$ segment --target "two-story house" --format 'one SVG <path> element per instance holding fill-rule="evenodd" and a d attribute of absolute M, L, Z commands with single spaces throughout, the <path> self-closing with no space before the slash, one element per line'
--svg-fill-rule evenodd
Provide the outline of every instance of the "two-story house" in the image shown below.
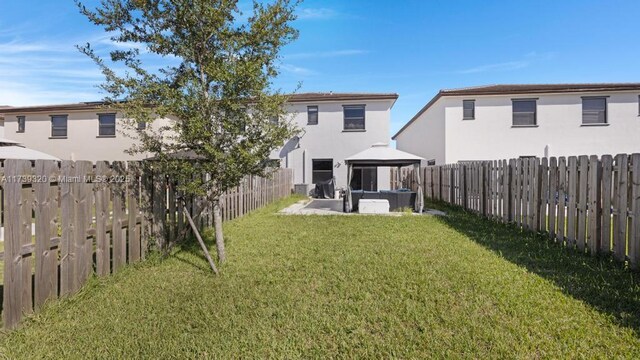
<path fill-rule="evenodd" d="M 530 156 L 545 157 L 551 156 L 596 155 L 640 152 L 640 83 L 610 83 L 606 84 L 565 84 L 495 85 L 446 90 L 442 90 L 393 136 L 398 149 L 421 156 L 431 164 L 455 163 L 461 161 L 505 159 Z"/>
<path fill-rule="evenodd" d="M 280 161 L 281 167 L 294 168 L 295 182 L 311 184 L 335 177 L 337 187 L 345 187 L 347 180 L 345 158 L 368 148 L 374 143 L 389 143 L 390 111 L 397 98 L 396 94 L 340 93 L 302 93 L 292 95 L 287 106 L 287 121 L 292 121 L 304 131 L 272 154 L 272 159 Z M 100 102 L 7 108 L 0 111 L 5 117 L 5 136 L 30 148 L 64 159 L 99 161 L 133 160 L 144 158 L 143 154 L 132 156 L 124 152 L 132 146 L 134 140 L 122 132 L 121 118 L 120 114 L 105 110 Z M 368 189 L 386 189 L 389 185 L 389 173 L 388 169 L 362 168 L 354 171 L 353 186 Z M 173 119 L 157 119 L 147 126 L 162 126 Z"/>

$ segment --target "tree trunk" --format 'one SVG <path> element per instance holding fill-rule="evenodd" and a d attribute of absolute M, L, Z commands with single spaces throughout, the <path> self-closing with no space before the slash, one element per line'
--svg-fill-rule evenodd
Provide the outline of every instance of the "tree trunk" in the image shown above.
<path fill-rule="evenodd" d="M 213 212 L 215 233 L 215 238 L 218 257 L 220 263 L 224 262 L 226 258 L 225 252 L 225 248 L 223 232 L 222 223 L 222 218 L 220 206 L 220 198 L 214 202 Z"/>

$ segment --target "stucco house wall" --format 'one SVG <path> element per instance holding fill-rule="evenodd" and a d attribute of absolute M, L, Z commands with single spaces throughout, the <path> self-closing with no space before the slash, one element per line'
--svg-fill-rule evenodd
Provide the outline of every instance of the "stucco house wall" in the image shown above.
<path fill-rule="evenodd" d="M 354 94 L 308 93 L 292 95 L 292 100 L 287 106 L 288 114 L 283 121 L 293 121 L 300 129 L 304 129 L 299 145 L 296 149 L 283 150 L 284 146 L 271 154 L 271 159 L 279 160 L 281 166 L 294 169 L 296 183 L 312 183 L 313 159 L 333 159 L 333 172 L 337 187 L 344 188 L 347 184 L 347 174 L 344 159 L 368 148 L 375 143 L 390 143 L 389 134 L 391 109 L 397 98 L 397 94 Z M 74 104 L 6 109 L 6 137 L 19 142 L 30 148 L 53 155 L 61 159 L 99 161 L 133 160 L 145 158 L 147 154 L 128 155 L 125 151 L 133 145 L 134 139 L 126 136 L 121 115 L 116 113 L 116 137 L 98 136 L 99 126 L 98 113 L 110 113 L 93 104 Z M 343 105 L 365 105 L 365 130 L 345 130 Z M 68 115 L 67 126 L 67 136 L 63 138 L 51 138 L 51 115 Z M 379 168 L 377 174 L 378 189 L 390 189 L 389 168 Z M 307 106 L 318 106 L 318 125 L 308 125 Z M 18 116 L 26 116 L 25 132 L 18 132 Z M 165 125 L 173 119 L 158 119 L 152 124 L 157 127 Z"/>
<path fill-rule="evenodd" d="M 462 120 L 462 98 L 446 99 L 448 105 L 446 115 L 447 132 L 446 147 L 446 163 L 453 163 L 466 160 L 487 160 L 516 158 L 520 156 L 553 156 L 596 155 L 640 152 L 640 117 L 638 117 L 638 92 L 630 93 L 607 93 L 607 125 L 582 125 L 582 98 L 586 93 L 537 95 L 537 127 L 512 127 L 512 99 L 523 98 L 531 98 L 531 96 L 504 96 L 476 97 L 476 120 Z"/>
<path fill-rule="evenodd" d="M 446 101 L 438 101 L 427 111 L 423 113 L 404 131 L 396 137 L 396 149 L 424 157 L 427 162 L 422 165 L 426 165 L 431 161 L 435 161 L 436 164 L 444 164 L 446 161 L 446 125 L 445 121 Z"/>
<path fill-rule="evenodd" d="M 24 132 L 18 132 L 18 125 L 17 114 L 5 114 L 5 138 L 17 141 L 28 147 L 57 157 L 64 160 L 87 160 L 95 162 L 100 160 L 115 161 L 137 160 L 145 158 L 147 154 L 128 155 L 125 151 L 131 147 L 134 140 L 125 135 L 125 128 L 122 124 L 122 117 L 116 113 L 116 137 L 106 137 L 98 135 L 99 124 L 98 119 L 98 113 L 110 113 L 106 111 L 85 110 L 84 111 L 44 112 L 23 112 L 18 114 L 26 117 Z M 51 115 L 68 115 L 67 126 L 67 138 L 51 138 Z M 170 119 L 157 119 L 153 125 L 158 127 L 170 121 Z"/>
<path fill-rule="evenodd" d="M 583 91 L 556 93 L 527 93 L 487 95 L 438 96 L 433 104 L 396 135 L 397 147 L 428 159 L 437 158 L 437 164 L 454 163 L 461 161 L 506 159 L 524 156 L 551 156 L 596 155 L 640 152 L 640 85 L 637 90 L 615 91 Z M 607 124 L 584 125 L 582 119 L 582 97 L 607 97 Z M 528 127 L 513 126 L 512 99 L 536 99 L 536 125 Z M 475 100 L 475 119 L 463 120 L 463 100 Z M 433 139 L 433 134 L 443 135 L 443 140 Z M 444 151 L 442 145 L 434 146 L 433 142 L 444 145 Z"/>
<path fill-rule="evenodd" d="M 383 101 L 352 101 L 330 102 L 308 102 L 291 104 L 288 108 L 292 120 L 300 129 L 304 129 L 299 143 L 299 147 L 283 156 L 278 152 L 282 167 L 294 168 L 295 183 L 312 183 L 312 169 L 313 159 L 333 159 L 333 173 L 336 180 L 336 187 L 343 188 L 347 186 L 347 168 L 344 163 L 344 159 L 368 148 L 375 143 L 389 143 L 389 132 L 392 101 L 385 100 Z M 345 131 L 343 124 L 343 105 L 365 105 L 365 131 Z M 378 190 L 389 189 L 390 185 L 389 180 L 390 172 L 388 168 L 380 167 L 378 171 Z M 307 125 L 307 106 L 318 106 L 318 125 Z"/>

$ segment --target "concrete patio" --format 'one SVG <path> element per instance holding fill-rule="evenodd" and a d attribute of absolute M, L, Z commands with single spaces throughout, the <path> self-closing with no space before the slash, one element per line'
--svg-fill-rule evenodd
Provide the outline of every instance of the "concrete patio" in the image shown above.
<path fill-rule="evenodd" d="M 288 215 L 370 215 L 393 216 L 401 216 L 409 213 L 399 212 L 391 212 L 384 214 L 370 214 L 348 213 L 343 212 L 343 199 L 304 199 L 280 211 L 279 214 Z M 425 209 L 422 214 L 412 213 L 412 215 L 432 215 L 445 216 L 446 214 L 442 211 L 431 209 Z"/>

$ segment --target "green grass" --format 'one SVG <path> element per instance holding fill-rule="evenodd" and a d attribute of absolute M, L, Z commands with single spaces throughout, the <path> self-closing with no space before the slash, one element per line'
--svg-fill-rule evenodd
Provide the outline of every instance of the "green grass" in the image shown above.
<path fill-rule="evenodd" d="M 594 259 L 568 251 L 509 226 L 495 224 L 450 208 L 447 218 L 420 216 L 383 217 L 371 216 L 280 216 L 272 212 L 296 199 L 289 199 L 227 224 L 228 262 L 218 277 L 212 275 L 197 246 L 181 247 L 168 260 L 152 259 L 109 278 L 92 280 L 79 294 L 67 300 L 50 304 L 44 311 L 28 320 L 19 330 L 0 336 L 0 352 L 9 358 L 220 358 L 323 358 L 332 357 L 405 358 L 448 357 L 496 358 L 639 357 L 639 287 L 635 275 L 615 266 L 609 259 Z"/>

